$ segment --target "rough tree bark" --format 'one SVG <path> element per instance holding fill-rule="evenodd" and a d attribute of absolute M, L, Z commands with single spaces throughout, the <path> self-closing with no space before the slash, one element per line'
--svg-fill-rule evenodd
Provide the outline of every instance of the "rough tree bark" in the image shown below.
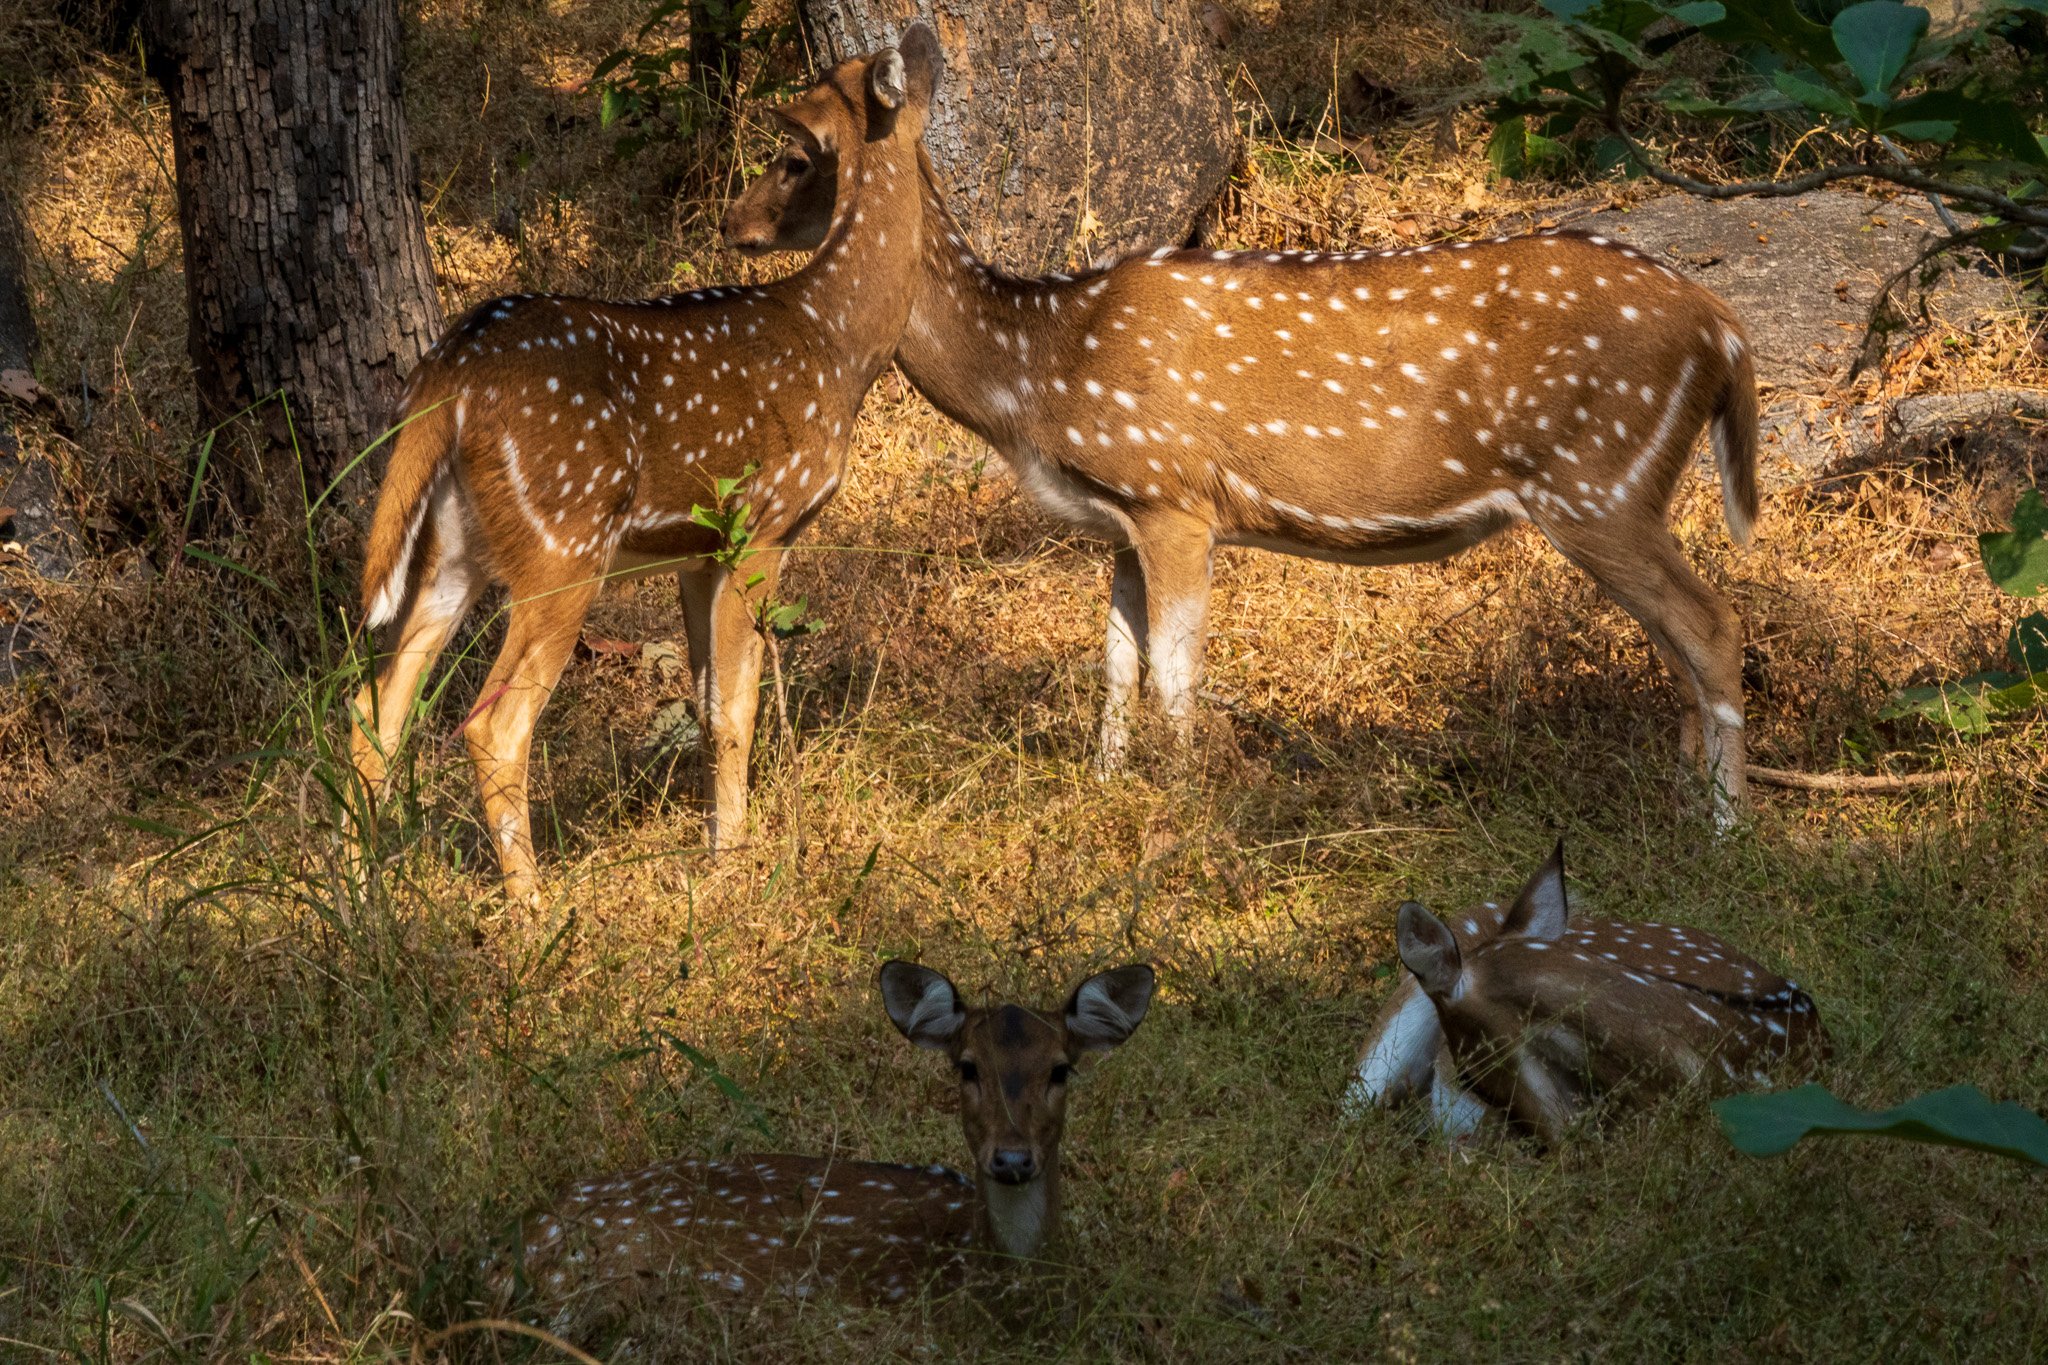
<path fill-rule="evenodd" d="M 821 56 L 833 62 L 890 43 L 915 16 L 930 20 L 945 49 L 948 67 L 925 141 L 958 215 L 994 259 L 1015 270 L 1046 270 L 1108 252 L 1183 242 L 1222 187 L 1238 155 L 1238 139 L 1224 73 L 1189 0 L 801 0 L 801 12 Z"/>
<path fill-rule="evenodd" d="M 189 309 L 188 348 L 203 409 L 215 421 L 282 390 L 310 483 L 321 484 L 384 430 L 403 377 L 435 339 L 443 323 L 415 183 L 401 101 L 399 0 L 148 0 L 143 17 L 149 69 L 165 91 L 171 114 Z M 262 479 L 297 490 L 282 410 L 270 403 L 261 411 L 269 444 Z"/>
<path fill-rule="evenodd" d="M 39 411 L 62 420 L 53 401 L 32 375 L 37 333 L 27 291 L 26 233 L 10 193 L 0 186 L 0 539 L 19 544 L 33 574 L 46 578 L 68 578 L 76 557 L 76 529 L 63 502 L 57 475 L 48 459 L 22 448 L 15 429 L 17 415 Z M 0 583 L 0 683 L 13 681 L 35 661 L 33 618 L 40 604 L 32 579 L 10 580 Z"/>

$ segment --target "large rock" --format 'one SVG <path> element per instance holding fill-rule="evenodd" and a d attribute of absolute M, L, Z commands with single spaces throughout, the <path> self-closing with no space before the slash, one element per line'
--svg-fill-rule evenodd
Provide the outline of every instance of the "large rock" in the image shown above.
<path fill-rule="evenodd" d="M 1044 0 L 802 0 L 802 13 L 826 60 L 837 61 L 887 45 L 916 17 L 930 21 L 946 52 L 946 75 L 925 140 L 957 215 L 990 258 L 1013 270 L 1039 271 L 1134 247 L 1181 243 L 1219 192 L 1238 156 L 1238 138 L 1224 74 L 1190 0 L 1102 0 L 1083 6 L 1048 5 Z"/>
<path fill-rule="evenodd" d="M 1609 210 L 1573 223 L 1573 227 L 1644 246 L 1732 304 L 1752 336 L 1761 381 L 1774 388 L 1817 391 L 1848 374 L 1878 290 L 1886 279 L 1909 264 L 1939 231 L 1930 208 L 1918 200 L 1882 201 L 1854 193 L 1818 192 L 1788 199 L 1713 201 L 1673 194 L 1627 210 Z M 1935 312 L 1957 318 L 2012 304 L 2012 288 L 1986 268 L 1949 257 L 1929 301 Z"/>
<path fill-rule="evenodd" d="M 1936 449 L 1977 459 L 2021 459 L 2040 444 L 2038 415 L 2048 406 L 2048 395 L 2036 390 L 2004 389 L 1961 395 L 1923 395 L 1887 405 L 1845 402 L 1833 391 L 1854 364 L 1878 290 L 1930 244 L 1939 231 L 1930 207 L 1917 199 L 1881 200 L 1854 193 L 1819 192 L 1782 200 L 1707 201 L 1675 194 L 1626 210 L 1608 210 L 1574 222 L 1573 227 L 1642 246 L 1732 303 L 1751 335 L 1761 382 L 1767 391 L 1763 422 L 1763 475 L 1804 479 L 1818 472 L 1923 458 Z M 1977 257 L 1939 257 L 1939 276 L 1924 298 L 1930 312 L 1960 324 L 2015 304 L 2018 291 Z M 1911 280 L 1902 299 L 1911 307 L 1919 298 Z"/>

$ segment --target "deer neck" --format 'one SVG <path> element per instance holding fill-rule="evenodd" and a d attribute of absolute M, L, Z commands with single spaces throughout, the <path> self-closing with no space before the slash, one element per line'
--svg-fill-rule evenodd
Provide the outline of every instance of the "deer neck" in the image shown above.
<path fill-rule="evenodd" d="M 919 265 L 909 317 L 896 358 L 909 381 L 947 416 L 1001 446 L 1024 431 L 1026 420 L 1054 395 L 1053 380 L 1072 373 L 1101 285 L 1060 275 L 1032 278 L 1010 278 L 982 262 L 947 205 L 928 157 L 918 151 L 922 221 Z"/>
<path fill-rule="evenodd" d="M 915 139 L 893 136 L 858 146 L 839 158 L 837 209 L 824 241 L 804 267 L 771 288 L 798 307 L 844 360 L 842 377 L 862 392 L 889 362 L 908 319 L 922 223 L 914 195 L 918 169 Z"/>
<path fill-rule="evenodd" d="M 1060 1211 L 1059 1172 L 1053 1166 L 1038 1177 L 1022 1185 L 1003 1185 L 982 1175 L 978 1179 L 982 1210 L 980 1233 L 987 1246 L 1015 1259 L 1028 1260 L 1039 1257 L 1057 1229 Z"/>

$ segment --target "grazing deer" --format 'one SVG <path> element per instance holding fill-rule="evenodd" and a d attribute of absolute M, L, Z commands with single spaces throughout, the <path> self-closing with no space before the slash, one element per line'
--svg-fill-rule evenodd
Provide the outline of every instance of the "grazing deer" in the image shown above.
<path fill-rule="evenodd" d="M 1643 625 L 1691 707 L 1683 732 L 1686 750 L 1703 749 L 1719 824 L 1729 824 L 1744 795 L 1740 635 L 1730 608 L 1690 567 L 1667 526 L 1670 501 L 1703 425 L 1711 427 L 1730 532 L 1743 543 L 1757 514 L 1755 382 L 1745 333 L 1722 301 L 1634 250 L 1599 237 L 1555 234 L 1353 253 L 1158 250 L 1076 277 L 1008 278 L 978 260 L 922 154 L 923 258 L 897 364 L 940 411 L 989 440 L 1048 513 L 1116 544 L 1098 762 L 1119 765 L 1143 661 L 1159 707 L 1184 732 L 1199 685 L 1215 546 L 1247 545 L 1347 563 L 1381 564 L 1442 558 L 1527 519 Z M 746 243 L 773 245 L 779 225 L 753 212 L 727 220 Z"/>
<path fill-rule="evenodd" d="M 946 1053 L 957 1074 L 960 1119 L 976 1168 L 972 1179 L 942 1166 L 908 1166 L 811 1156 L 757 1155 L 671 1161 L 606 1180 L 578 1183 L 550 1208 L 525 1220 L 515 1254 L 494 1275 L 500 1294 L 511 1294 L 516 1277 L 551 1304 L 626 1295 L 680 1280 L 737 1295 L 770 1291 L 808 1298 L 824 1286 L 847 1298 L 893 1303 L 915 1293 L 932 1277 L 957 1278 L 977 1251 L 1024 1260 L 1039 1257 L 1056 1231 L 1060 1212 L 1059 1153 L 1071 1070 L 1084 1054 L 1112 1050 L 1129 1038 L 1146 1016 L 1155 983 L 1150 966 L 1128 964 L 1081 981 L 1057 1014 L 1017 1006 L 965 1007 L 953 983 L 937 971 L 901 960 L 884 963 L 878 982 L 888 1017 L 911 1043 Z"/>
<path fill-rule="evenodd" d="M 1667 924 L 1569 918 L 1561 843 L 1506 910 L 1494 903 L 1448 924 L 1413 901 L 1400 906 L 1397 935 L 1400 958 L 1409 972 L 1369 1033 L 1346 1098 L 1354 1108 L 1395 1105 L 1428 1089 L 1437 1125 L 1448 1137 L 1469 1133 L 1492 1110 L 1554 1142 L 1595 1097 L 1614 1093 L 1649 1094 L 1720 1074 L 1727 1082 L 1764 1081 L 1771 1065 L 1788 1057 L 1826 1055 L 1828 1039 L 1806 991 L 1707 932 Z"/>
<path fill-rule="evenodd" d="M 589 606 L 608 575 L 676 571 L 702 728 L 708 842 L 714 849 L 741 839 L 763 646 L 755 615 L 775 586 L 783 553 L 841 484 L 854 418 L 905 324 L 919 252 L 918 147 L 942 58 L 929 29 L 913 25 L 899 47 L 835 66 L 804 95 L 775 111 L 791 138 L 753 187 L 786 214 L 789 242 L 815 253 L 803 270 L 770 285 L 721 287 L 630 303 L 522 294 L 481 304 L 454 327 L 411 375 L 369 539 L 363 578 L 364 623 L 397 626 L 373 683 L 356 697 L 352 757 L 367 786 L 380 787 L 424 674 L 488 583 L 503 583 L 510 597 L 506 637 L 465 730 L 509 898 L 529 902 L 536 894 L 526 768 L 533 726 L 573 649 Z M 737 480 L 751 549 L 736 573 L 712 558 L 723 537 L 692 514 L 718 502 L 719 480 Z"/>

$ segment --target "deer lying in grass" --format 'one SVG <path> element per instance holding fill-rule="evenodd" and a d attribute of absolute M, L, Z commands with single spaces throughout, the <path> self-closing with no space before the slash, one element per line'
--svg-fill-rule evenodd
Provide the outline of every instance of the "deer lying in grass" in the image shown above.
<path fill-rule="evenodd" d="M 921 153 L 923 255 L 897 364 L 940 411 L 989 440 L 1048 513 L 1116 544 L 1098 761 L 1112 769 L 1122 760 L 1142 660 L 1160 708 L 1184 732 L 1198 691 L 1215 546 L 1247 545 L 1348 563 L 1381 564 L 1442 558 L 1527 519 L 1643 625 L 1690 705 L 1684 747 L 1703 748 L 1720 823 L 1727 824 L 1744 797 L 1740 636 L 1726 602 L 1693 572 L 1667 526 L 1669 503 L 1703 426 L 1711 426 L 1730 531 L 1742 543 L 1756 516 L 1756 390 L 1745 333 L 1721 300 L 1632 249 L 1595 237 L 1553 234 L 1369 253 L 1160 250 L 1076 277 L 1008 278 L 978 260 Z M 742 199 L 725 222 L 729 240 L 757 249 L 801 246 L 766 186 Z"/>
<path fill-rule="evenodd" d="M 944 974 L 912 963 L 891 960 L 880 969 L 880 992 L 891 1022 L 914 1044 L 944 1052 L 958 1075 L 959 1115 L 976 1167 L 972 1179 L 939 1165 L 917 1167 L 809 1156 L 755 1155 L 673 1161 L 573 1187 L 549 1209 L 525 1220 L 517 1252 L 495 1275 L 502 1295 L 522 1281 L 549 1304 L 630 1296 L 680 1280 L 737 1295 L 772 1291 L 805 1298 L 826 1287 L 845 1298 L 896 1303 L 936 1278 L 957 1279 L 977 1252 L 1027 1260 L 1041 1256 L 1056 1233 L 1060 1214 L 1059 1154 L 1071 1069 L 1085 1054 L 1113 1049 L 1128 1039 L 1145 1017 L 1155 984 L 1150 966 L 1128 965 L 1087 978 L 1056 1014 L 1007 1004 L 969 1009 Z"/>
<path fill-rule="evenodd" d="M 1657 923 L 1569 919 L 1561 843 L 1506 910 L 1493 903 L 1448 924 L 1413 901 L 1399 908 L 1398 948 L 1410 976 L 1397 988 L 1365 1042 L 1347 1098 L 1354 1108 L 1396 1105 L 1428 1089 L 1438 1129 L 1448 1136 L 1464 1136 L 1492 1111 L 1554 1143 L 1594 1099 L 1604 1096 L 1645 1096 L 1694 1082 L 1763 1082 L 1776 1062 L 1826 1055 L 1828 1042 L 1812 1000 L 1803 989 L 1720 940 L 1699 930 Z"/>
<path fill-rule="evenodd" d="M 531 901 L 536 873 L 529 826 L 527 760 L 534 723 L 572 652 L 588 609 L 607 576 L 677 571 L 702 730 L 708 839 L 713 849 L 741 838 L 763 649 L 755 613 L 773 590 L 783 553 L 840 485 L 857 411 L 906 323 L 921 244 L 917 151 L 942 57 L 928 28 L 912 26 L 899 48 L 841 64 L 777 113 L 792 139 L 759 179 L 785 207 L 791 240 L 816 253 L 804 269 L 771 285 L 722 287 L 631 303 L 525 295 L 485 302 L 460 321 L 411 375 L 370 535 L 363 577 L 364 623 L 396 627 L 373 682 L 356 697 L 351 757 L 368 787 L 380 788 L 424 674 L 487 585 L 503 583 L 510 595 L 508 633 L 465 730 L 509 898 Z M 750 552 L 736 570 L 711 558 L 725 537 L 692 514 L 717 503 L 720 480 L 738 481 Z"/>

